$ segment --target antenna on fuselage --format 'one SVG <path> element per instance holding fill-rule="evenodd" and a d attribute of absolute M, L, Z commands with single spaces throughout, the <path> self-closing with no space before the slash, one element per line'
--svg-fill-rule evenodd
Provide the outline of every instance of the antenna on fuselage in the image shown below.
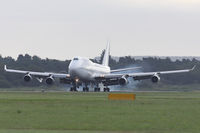
<path fill-rule="evenodd" d="M 106 49 L 104 55 L 102 63 L 102 65 L 107 66 L 109 65 L 109 61 L 110 51 L 110 42 L 108 41 Z"/>

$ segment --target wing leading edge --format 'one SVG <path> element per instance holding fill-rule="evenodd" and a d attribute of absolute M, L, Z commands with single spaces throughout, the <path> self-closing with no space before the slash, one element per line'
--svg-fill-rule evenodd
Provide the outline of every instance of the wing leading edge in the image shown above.
<path fill-rule="evenodd" d="M 176 73 L 182 73 L 189 72 L 194 70 L 196 66 L 192 67 L 194 68 L 188 69 L 179 70 L 165 71 L 149 72 L 142 72 L 134 73 L 118 74 L 114 74 L 110 73 L 112 74 L 97 75 L 96 74 L 95 79 L 99 80 L 102 79 L 107 79 L 120 78 L 125 75 L 127 77 L 132 77 L 136 80 L 139 80 L 148 79 L 155 75 L 171 74 Z"/>
<path fill-rule="evenodd" d="M 119 69 L 111 70 L 111 73 L 119 72 L 126 71 L 127 71 L 139 69 L 142 67 L 131 67 L 133 68 L 129 68 Z"/>

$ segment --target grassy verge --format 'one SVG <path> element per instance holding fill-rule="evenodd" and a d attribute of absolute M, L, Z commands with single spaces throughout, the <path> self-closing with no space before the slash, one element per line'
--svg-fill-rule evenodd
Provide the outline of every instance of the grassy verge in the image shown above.
<path fill-rule="evenodd" d="M 70 132 L 74 133 L 95 132 L 122 133 L 120 132 L 149 133 L 158 133 L 162 132 L 167 133 L 173 133 L 200 132 L 200 92 L 140 92 L 136 93 L 137 97 L 135 101 L 109 101 L 107 98 L 107 93 L 40 93 L 35 93 L 29 92 L 25 93 L 9 92 L 0 92 L 0 132 L 11 133 L 25 132 L 28 133 L 37 132 L 41 133 L 46 132 L 55 133 Z"/>

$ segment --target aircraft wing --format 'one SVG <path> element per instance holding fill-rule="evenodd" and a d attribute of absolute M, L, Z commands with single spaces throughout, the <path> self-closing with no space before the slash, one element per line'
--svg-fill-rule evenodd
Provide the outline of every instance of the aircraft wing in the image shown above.
<path fill-rule="evenodd" d="M 184 73 L 189 72 L 194 70 L 196 66 L 192 67 L 194 68 L 188 69 L 179 70 L 165 71 L 151 72 L 136 73 L 133 73 L 128 76 L 135 78 L 133 79 L 137 80 L 141 80 L 150 78 L 155 75 L 159 75 L 157 76 L 162 75 L 169 74 Z"/>
<path fill-rule="evenodd" d="M 169 71 L 165 71 L 149 72 L 144 72 L 132 73 L 118 74 L 114 74 L 110 73 L 112 74 L 96 75 L 95 79 L 98 80 L 114 79 L 120 78 L 124 76 L 129 77 L 133 77 L 134 80 L 137 80 L 150 79 L 152 76 L 157 75 L 169 74 L 182 73 L 189 72 L 195 69 L 195 66 L 191 69 L 175 70 Z"/>
<path fill-rule="evenodd" d="M 51 76 L 57 78 L 70 78 L 70 75 L 68 74 L 59 73 L 45 72 L 40 72 L 26 71 L 11 69 L 7 69 L 7 67 L 5 64 L 4 69 L 7 73 L 8 72 L 14 73 L 27 74 L 37 77 L 47 77 Z"/>
<path fill-rule="evenodd" d="M 119 69 L 111 70 L 111 73 L 120 72 L 124 71 L 128 71 L 138 69 L 142 68 L 140 67 L 131 67 L 133 68 L 129 68 Z"/>

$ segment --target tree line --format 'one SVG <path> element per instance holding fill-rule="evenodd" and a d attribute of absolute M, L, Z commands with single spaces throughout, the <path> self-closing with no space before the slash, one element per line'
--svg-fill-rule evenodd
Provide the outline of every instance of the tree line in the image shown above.
<path fill-rule="evenodd" d="M 185 73 L 165 75 L 161 76 L 161 84 L 179 85 L 192 84 L 199 84 L 200 82 L 200 61 L 195 59 L 190 60 L 188 59 L 179 60 L 173 61 L 168 57 L 164 59 L 160 59 L 159 57 L 146 57 L 142 59 L 135 59 L 134 57 L 127 56 L 123 57 L 120 57 L 119 60 L 114 60 L 111 56 L 109 64 L 111 68 L 111 69 L 115 69 L 133 67 L 140 66 L 141 68 L 130 72 L 142 72 L 157 71 L 192 68 L 195 64 L 197 68 L 193 71 L 189 73 Z M 25 76 L 21 74 L 7 73 L 4 70 L 4 65 L 6 64 L 8 68 L 12 68 L 16 69 L 33 71 L 46 72 L 58 72 L 67 73 L 68 71 L 68 66 L 70 62 L 70 60 L 61 61 L 59 60 L 51 59 L 45 58 L 47 59 L 41 59 L 40 57 L 36 56 L 31 56 L 27 54 L 23 55 L 20 54 L 17 59 L 13 59 L 12 57 L 4 57 L 0 56 L 0 88 L 20 87 L 24 86 L 27 87 L 32 87 L 37 86 L 44 85 L 44 83 L 40 83 L 34 79 L 33 80 L 32 82 L 27 83 L 23 81 L 23 76 Z M 150 80 L 146 80 L 139 83 L 138 86 L 142 87 L 146 87 L 152 84 Z M 100 60 L 94 59 L 90 59 L 93 61 L 99 63 L 101 62 L 103 53 L 102 52 Z M 56 83 L 57 86 L 60 83 Z"/>

